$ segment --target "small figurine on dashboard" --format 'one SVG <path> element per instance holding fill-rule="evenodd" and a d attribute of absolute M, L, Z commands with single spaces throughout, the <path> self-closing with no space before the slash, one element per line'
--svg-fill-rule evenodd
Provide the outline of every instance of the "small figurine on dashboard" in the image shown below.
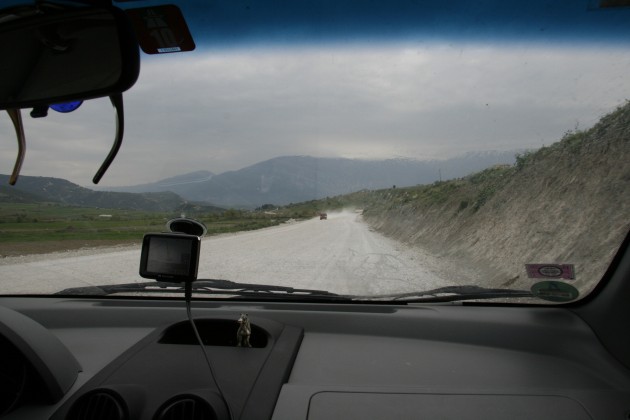
<path fill-rule="evenodd" d="M 239 319 L 238 318 L 239 327 L 237 331 L 237 347 L 251 347 L 250 341 L 251 329 L 250 323 L 248 318 L 248 314 L 244 313 L 241 313 Z"/>

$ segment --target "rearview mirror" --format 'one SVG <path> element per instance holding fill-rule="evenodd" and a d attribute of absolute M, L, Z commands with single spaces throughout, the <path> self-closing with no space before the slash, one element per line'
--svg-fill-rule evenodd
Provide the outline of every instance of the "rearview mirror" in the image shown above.
<path fill-rule="evenodd" d="M 107 8 L 47 6 L 43 3 L 37 6 L 23 6 L 0 10 L 0 56 L 4 58 L 0 63 L 0 109 L 19 109 L 108 96 L 126 91 L 136 82 L 139 72 L 139 49 L 133 30 L 126 15 L 122 10 L 112 7 Z"/>

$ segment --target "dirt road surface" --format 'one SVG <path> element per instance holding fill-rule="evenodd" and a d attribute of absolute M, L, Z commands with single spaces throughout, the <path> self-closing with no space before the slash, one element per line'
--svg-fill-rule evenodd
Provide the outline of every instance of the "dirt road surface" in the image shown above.
<path fill-rule="evenodd" d="M 371 295 L 424 290 L 459 283 L 470 274 L 459 272 L 439 258 L 409 247 L 372 231 L 357 212 L 329 213 L 328 220 L 311 219 L 307 221 L 286 223 L 279 226 L 255 231 L 209 237 L 202 241 L 198 279 L 211 278 L 261 284 L 271 284 L 331 291 L 336 293 L 360 295 Z M 0 293 L 53 293 L 70 287 L 150 281 L 140 277 L 138 273 L 140 254 L 139 246 L 132 247 L 126 246 L 73 251 L 31 256 L 4 258 L 0 264 Z"/>

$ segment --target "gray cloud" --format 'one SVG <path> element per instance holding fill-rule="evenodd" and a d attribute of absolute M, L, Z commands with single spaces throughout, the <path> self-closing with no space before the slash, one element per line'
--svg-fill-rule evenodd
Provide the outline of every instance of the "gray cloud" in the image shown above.
<path fill-rule="evenodd" d="M 307 154 L 317 156 L 363 158 L 444 158 L 475 150 L 532 148 L 557 141 L 568 129 L 585 128 L 628 98 L 630 58 L 621 50 L 518 45 L 490 46 L 406 45 L 340 47 L 276 50 L 203 51 L 154 57 L 144 56 L 140 80 L 125 96 L 127 126 L 123 148 L 101 184 L 118 185 L 146 182 L 203 168 L 217 173 L 237 169 L 279 155 Z M 46 120 L 33 120 L 26 116 L 27 153 L 23 174 L 62 177 L 87 186 L 113 141 L 114 129 L 113 111 L 107 98 L 88 102 L 72 114 L 62 115 L 51 112 Z M 7 173 L 12 169 L 16 145 L 7 115 L 0 117 L 0 172 Z"/>

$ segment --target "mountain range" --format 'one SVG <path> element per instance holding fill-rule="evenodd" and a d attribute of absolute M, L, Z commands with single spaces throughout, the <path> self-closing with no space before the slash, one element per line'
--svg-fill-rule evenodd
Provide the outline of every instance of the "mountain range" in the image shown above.
<path fill-rule="evenodd" d="M 287 156 L 270 159 L 239 170 L 217 174 L 207 171 L 198 171 L 146 184 L 122 187 L 107 187 L 108 191 L 143 193 L 172 191 L 187 200 L 210 203 L 222 207 L 253 208 L 268 204 L 282 205 L 344 194 L 365 189 L 378 189 L 396 186 L 410 186 L 430 183 L 443 179 L 451 179 L 461 177 L 497 164 L 514 164 L 516 151 L 502 152 L 492 151 L 471 153 L 453 159 L 423 161 L 407 159 L 368 160 L 337 158 L 319 158 L 307 156 Z"/>
<path fill-rule="evenodd" d="M 441 179 L 462 177 L 476 171 L 498 164 L 513 164 L 516 151 L 473 153 L 447 160 L 418 161 L 410 159 L 364 160 L 337 158 L 318 158 L 307 156 L 289 156 L 273 158 L 238 170 L 217 174 L 207 171 L 198 171 L 184 174 L 147 184 L 94 190 L 83 187 L 63 179 L 49 177 L 21 176 L 15 187 L 8 187 L 8 175 L 0 175 L 0 201 L 22 203 L 48 201 L 86 207 L 116 208 L 137 210 L 182 211 L 193 205 L 200 211 L 215 212 L 229 207 L 254 209 L 265 204 L 282 205 L 340 195 L 356 191 L 429 184 Z"/>
<path fill-rule="evenodd" d="M 95 191 L 85 188 L 63 179 L 48 177 L 27 176 L 21 175 L 15 186 L 8 186 L 9 176 L 0 174 L 0 202 L 19 203 L 53 202 L 76 206 L 85 207 L 111 208 L 150 211 L 187 211 L 194 206 L 196 211 L 211 212 L 216 212 L 224 210 L 222 209 L 195 203 L 191 203 L 174 193 L 169 191 L 162 192 L 136 193 L 101 191 Z"/>

